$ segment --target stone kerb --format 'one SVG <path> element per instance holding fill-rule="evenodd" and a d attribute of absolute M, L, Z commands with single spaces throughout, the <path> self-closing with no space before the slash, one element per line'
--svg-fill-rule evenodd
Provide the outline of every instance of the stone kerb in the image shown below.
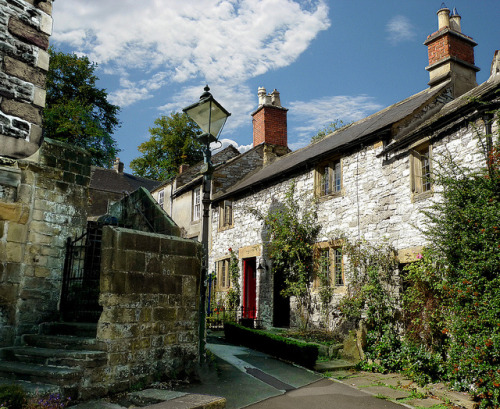
<path fill-rule="evenodd" d="M 163 376 L 169 377 L 193 371 L 197 358 L 198 298 L 201 247 L 198 242 L 171 236 L 136 231 L 117 227 L 105 226 L 103 231 L 100 304 L 104 308 L 98 324 L 97 338 L 105 343 L 108 356 L 106 375 L 100 380 L 110 392 L 127 389 L 139 382 L 147 382 Z"/>

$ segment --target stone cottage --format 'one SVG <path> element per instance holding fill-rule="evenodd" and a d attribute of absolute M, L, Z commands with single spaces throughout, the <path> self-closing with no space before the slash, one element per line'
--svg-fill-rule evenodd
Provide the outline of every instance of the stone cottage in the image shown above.
<path fill-rule="evenodd" d="M 491 110 L 500 106 L 499 93 L 500 83 L 498 50 L 493 61 L 490 79 L 477 86 L 475 73 L 480 69 L 474 65 L 474 40 L 461 32 L 461 17 L 454 11 L 451 15 L 448 8 L 438 10 L 438 31 L 428 36 L 424 44 L 428 47 L 430 81 L 426 89 L 330 135 L 321 140 L 266 164 L 224 191 L 213 193 L 211 263 L 215 263 L 218 276 L 217 291 L 222 298 L 231 286 L 228 277 L 229 247 L 238 252 L 240 271 L 241 305 L 244 317 L 258 320 L 265 325 L 284 326 L 293 325 L 295 317 L 289 300 L 281 298 L 279 277 L 272 273 L 272 262 L 267 255 L 262 223 L 248 210 L 255 209 L 264 214 L 283 201 L 291 183 L 295 183 L 296 197 L 302 207 L 316 199 L 318 206 L 318 217 L 322 228 L 317 246 L 329 261 L 329 274 L 334 291 L 333 304 L 344 295 L 348 284 L 343 269 L 342 243 L 335 240 L 337 232 L 341 231 L 350 239 L 363 239 L 376 244 L 384 240 L 397 249 L 401 263 L 412 262 L 426 241 L 417 227 L 422 223 L 421 211 L 439 195 L 429 178 L 437 161 L 451 154 L 454 160 L 473 169 L 485 165 L 485 157 L 479 148 L 476 132 L 489 134 L 498 127 L 498 118 L 492 121 Z M 254 115 L 254 150 L 263 140 L 259 139 L 258 117 L 265 114 L 269 108 L 259 89 L 259 108 Z M 269 126 L 279 134 L 283 122 L 266 121 Z M 223 203 L 231 203 L 230 212 L 226 212 Z M 313 321 L 319 324 L 319 314 L 314 314 Z M 286 147 L 286 135 L 281 143 Z"/>

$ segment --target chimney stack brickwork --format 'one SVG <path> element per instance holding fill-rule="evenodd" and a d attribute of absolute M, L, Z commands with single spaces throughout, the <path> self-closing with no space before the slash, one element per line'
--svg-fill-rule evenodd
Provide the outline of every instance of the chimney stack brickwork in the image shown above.
<path fill-rule="evenodd" d="M 274 145 L 287 147 L 287 113 L 288 109 L 281 107 L 279 92 L 275 90 L 270 94 L 266 96 L 266 89 L 261 87 L 258 92 L 259 102 L 259 108 L 252 114 L 253 120 L 253 147 L 263 143 Z"/>
<path fill-rule="evenodd" d="M 477 44 L 472 38 L 465 35 L 461 32 L 461 17 L 455 8 L 450 17 L 450 10 L 444 6 L 437 12 L 438 18 L 438 31 L 428 36 L 424 43 L 428 48 L 429 66 L 425 69 L 429 71 L 430 79 L 429 85 L 433 87 L 440 85 L 445 81 L 451 80 L 453 96 L 457 97 L 477 86 L 476 77 L 476 73 L 480 69 L 474 65 L 474 48 Z"/>

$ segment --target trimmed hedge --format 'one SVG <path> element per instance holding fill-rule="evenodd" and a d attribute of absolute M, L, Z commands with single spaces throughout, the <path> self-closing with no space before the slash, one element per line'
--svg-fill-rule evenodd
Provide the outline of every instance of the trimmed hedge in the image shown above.
<path fill-rule="evenodd" d="M 234 323 L 224 323 L 224 329 L 225 337 L 228 342 L 245 346 L 268 354 L 278 358 L 296 363 L 307 368 L 314 368 L 319 354 L 319 350 L 318 346 L 299 341 L 293 340 L 273 334 L 269 334 L 258 330 L 250 329 Z"/>

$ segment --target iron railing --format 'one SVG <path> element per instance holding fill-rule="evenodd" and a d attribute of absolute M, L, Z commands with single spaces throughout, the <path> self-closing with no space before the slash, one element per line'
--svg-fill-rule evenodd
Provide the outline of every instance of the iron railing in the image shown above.
<path fill-rule="evenodd" d="M 255 318 L 247 318 L 250 317 L 256 317 L 256 310 L 247 308 L 242 306 L 236 309 L 215 308 L 207 314 L 207 328 L 214 330 L 223 330 L 225 322 L 236 322 L 247 327 L 257 329 L 262 327 L 262 320 Z"/>

